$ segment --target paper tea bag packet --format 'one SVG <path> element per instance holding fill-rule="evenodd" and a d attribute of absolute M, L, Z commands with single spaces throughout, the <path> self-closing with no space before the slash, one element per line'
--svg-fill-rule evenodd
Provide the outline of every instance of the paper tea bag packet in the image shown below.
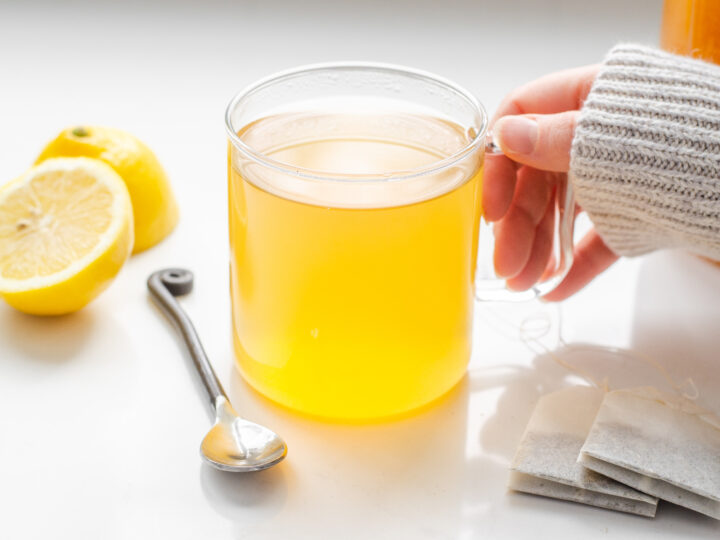
<path fill-rule="evenodd" d="M 587 469 L 578 463 L 581 448 L 590 430 L 603 398 L 603 392 L 595 387 L 578 386 L 565 389 L 543 396 L 536 405 L 512 464 L 509 486 L 513 490 L 591 505 L 650 517 L 654 517 L 657 505 L 657 498 L 647 495 Z"/>
<path fill-rule="evenodd" d="M 644 492 L 720 520 L 720 419 L 684 398 L 665 394 L 652 387 L 610 391 L 604 398 L 586 441 L 581 450 L 580 462 L 586 467 Z"/>

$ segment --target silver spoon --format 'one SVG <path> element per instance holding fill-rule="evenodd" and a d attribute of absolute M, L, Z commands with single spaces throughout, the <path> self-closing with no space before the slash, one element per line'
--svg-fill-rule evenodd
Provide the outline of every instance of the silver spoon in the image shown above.
<path fill-rule="evenodd" d="M 147 284 L 153 298 L 178 328 L 189 350 L 197 371 L 210 398 L 211 406 L 215 415 L 215 423 L 201 443 L 201 456 L 212 466 L 223 471 L 240 472 L 256 471 L 268 468 L 283 460 L 287 452 L 286 444 L 281 438 L 269 429 L 241 418 L 234 410 L 206 355 L 196 331 L 189 318 L 174 297 L 190 293 L 193 287 L 193 275 L 189 270 L 173 268 L 157 271 L 148 278 Z"/>

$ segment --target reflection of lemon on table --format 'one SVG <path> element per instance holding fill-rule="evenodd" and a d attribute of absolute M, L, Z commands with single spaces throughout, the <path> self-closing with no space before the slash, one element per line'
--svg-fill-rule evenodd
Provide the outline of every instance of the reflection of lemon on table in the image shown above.
<path fill-rule="evenodd" d="M 134 253 L 142 251 L 158 243 L 170 233 L 178 221 L 178 208 L 165 172 L 152 151 L 134 136 L 116 129 L 84 126 L 67 129 L 60 133 L 43 151 L 37 159 L 37 163 L 53 157 L 65 157 L 81 156 L 99 159 L 111 166 L 125 182 L 133 204 L 135 238 Z"/>
<path fill-rule="evenodd" d="M 125 183 L 113 169 L 101 161 L 84 158 L 59 158 L 48 160 L 32 168 L 16 180 L 0 188 L 0 295 L 11 305 L 22 311 L 35 314 L 48 315 L 67 313 L 80 309 L 107 287 L 129 256 L 133 246 L 132 206 Z"/>

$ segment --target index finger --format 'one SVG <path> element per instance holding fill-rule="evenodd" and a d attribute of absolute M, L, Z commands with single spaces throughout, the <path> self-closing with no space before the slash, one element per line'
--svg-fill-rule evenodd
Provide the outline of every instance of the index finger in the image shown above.
<path fill-rule="evenodd" d="M 503 116 L 525 114 L 551 114 L 580 109 L 588 94 L 600 68 L 600 64 L 596 64 L 556 72 L 542 77 L 526 84 L 516 89 L 506 96 L 497 109 L 492 122 Z"/>

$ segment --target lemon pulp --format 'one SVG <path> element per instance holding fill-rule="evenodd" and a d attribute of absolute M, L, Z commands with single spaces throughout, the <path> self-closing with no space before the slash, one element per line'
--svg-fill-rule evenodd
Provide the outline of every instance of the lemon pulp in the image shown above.
<path fill-rule="evenodd" d="M 43 162 L 0 190 L 0 293 L 8 303 L 23 311 L 36 314 L 62 314 L 80 309 L 107 287 L 129 256 L 133 243 L 132 208 L 127 190 L 121 178 L 107 165 L 100 161 L 86 158 L 57 158 Z"/>

